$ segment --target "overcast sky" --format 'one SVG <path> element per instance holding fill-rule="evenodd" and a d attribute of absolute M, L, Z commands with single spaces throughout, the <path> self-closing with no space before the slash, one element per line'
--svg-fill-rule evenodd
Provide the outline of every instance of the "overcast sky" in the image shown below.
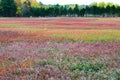
<path fill-rule="evenodd" d="M 36 1 L 40 1 L 44 4 L 87 4 L 87 5 L 93 2 L 103 2 L 101 1 L 108 2 L 112 2 L 120 5 L 120 0 L 38 0 Z"/>

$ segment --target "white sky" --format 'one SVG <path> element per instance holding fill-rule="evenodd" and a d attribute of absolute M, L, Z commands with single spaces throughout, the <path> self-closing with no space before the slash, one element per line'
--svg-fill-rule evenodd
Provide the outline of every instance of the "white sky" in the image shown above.
<path fill-rule="evenodd" d="M 108 2 L 112 2 L 120 5 L 120 0 L 38 0 L 36 1 L 40 1 L 44 4 L 87 4 L 88 5 L 93 2 L 103 2 L 101 1 Z"/>

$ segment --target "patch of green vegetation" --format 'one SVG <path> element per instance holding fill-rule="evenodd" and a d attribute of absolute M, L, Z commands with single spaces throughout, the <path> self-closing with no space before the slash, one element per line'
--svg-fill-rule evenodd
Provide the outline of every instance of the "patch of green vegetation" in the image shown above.
<path fill-rule="evenodd" d="M 45 27 L 50 27 L 55 26 L 55 24 L 40 24 Z"/>
<path fill-rule="evenodd" d="M 120 37 L 113 36 L 111 35 L 106 35 L 108 34 L 104 35 L 105 34 L 99 35 L 95 35 L 91 34 L 93 35 L 89 34 L 87 35 L 82 35 L 83 38 L 84 36 L 83 41 L 92 42 L 97 42 L 95 41 L 99 42 L 103 42 L 116 41 L 120 41 Z M 79 39 L 78 38 L 78 40 L 79 40 Z"/>
<path fill-rule="evenodd" d="M 85 72 L 90 71 L 96 72 L 103 68 L 103 65 L 98 63 L 94 63 L 86 62 L 81 62 L 81 63 L 74 66 L 70 68 L 70 71 L 78 70 L 82 71 L 80 70 L 84 70 Z"/>
<path fill-rule="evenodd" d="M 88 33 L 76 34 L 70 34 L 72 33 L 68 34 L 70 33 L 64 34 L 54 34 L 49 37 L 53 38 L 62 38 L 64 39 L 60 41 L 63 42 L 64 42 L 64 40 L 74 43 L 75 42 L 83 41 L 88 42 L 104 42 L 117 41 L 115 42 L 120 41 L 120 31 L 118 30 L 101 30 L 103 31 L 99 31 L 99 33 L 95 34 L 97 33 L 93 33 L 87 34 Z"/>
<path fill-rule="evenodd" d="M 0 27 L 19 27 L 26 26 L 26 24 L 0 24 Z"/>
<path fill-rule="evenodd" d="M 59 38 L 60 37 L 65 38 L 69 38 L 73 35 L 69 34 L 63 34 L 57 35 L 59 34 L 54 34 L 50 36 L 53 38 Z"/>

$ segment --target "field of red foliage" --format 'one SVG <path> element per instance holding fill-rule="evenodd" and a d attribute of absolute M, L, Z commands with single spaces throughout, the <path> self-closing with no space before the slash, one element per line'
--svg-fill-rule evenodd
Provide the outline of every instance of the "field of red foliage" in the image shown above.
<path fill-rule="evenodd" d="M 120 18 L 66 18 L 62 17 L 60 18 L 0 18 L 0 80 L 120 80 L 120 25 Z"/>

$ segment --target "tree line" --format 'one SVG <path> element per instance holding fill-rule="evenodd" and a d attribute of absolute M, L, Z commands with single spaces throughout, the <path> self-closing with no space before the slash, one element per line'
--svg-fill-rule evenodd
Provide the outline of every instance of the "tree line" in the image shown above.
<path fill-rule="evenodd" d="M 60 5 L 59 4 L 53 5 L 46 5 L 41 2 L 37 2 L 36 0 L 0 0 L 0 16 L 3 17 L 31 17 L 29 16 L 38 17 L 61 17 L 59 16 L 68 17 L 82 17 L 87 16 L 85 17 L 91 16 L 95 17 L 104 16 L 102 17 L 106 16 L 111 17 L 112 15 L 112 17 L 116 16 L 120 16 L 120 6 L 117 4 L 109 3 L 99 2 L 101 3 L 94 2 L 89 5 L 80 5 L 76 4 Z"/>

